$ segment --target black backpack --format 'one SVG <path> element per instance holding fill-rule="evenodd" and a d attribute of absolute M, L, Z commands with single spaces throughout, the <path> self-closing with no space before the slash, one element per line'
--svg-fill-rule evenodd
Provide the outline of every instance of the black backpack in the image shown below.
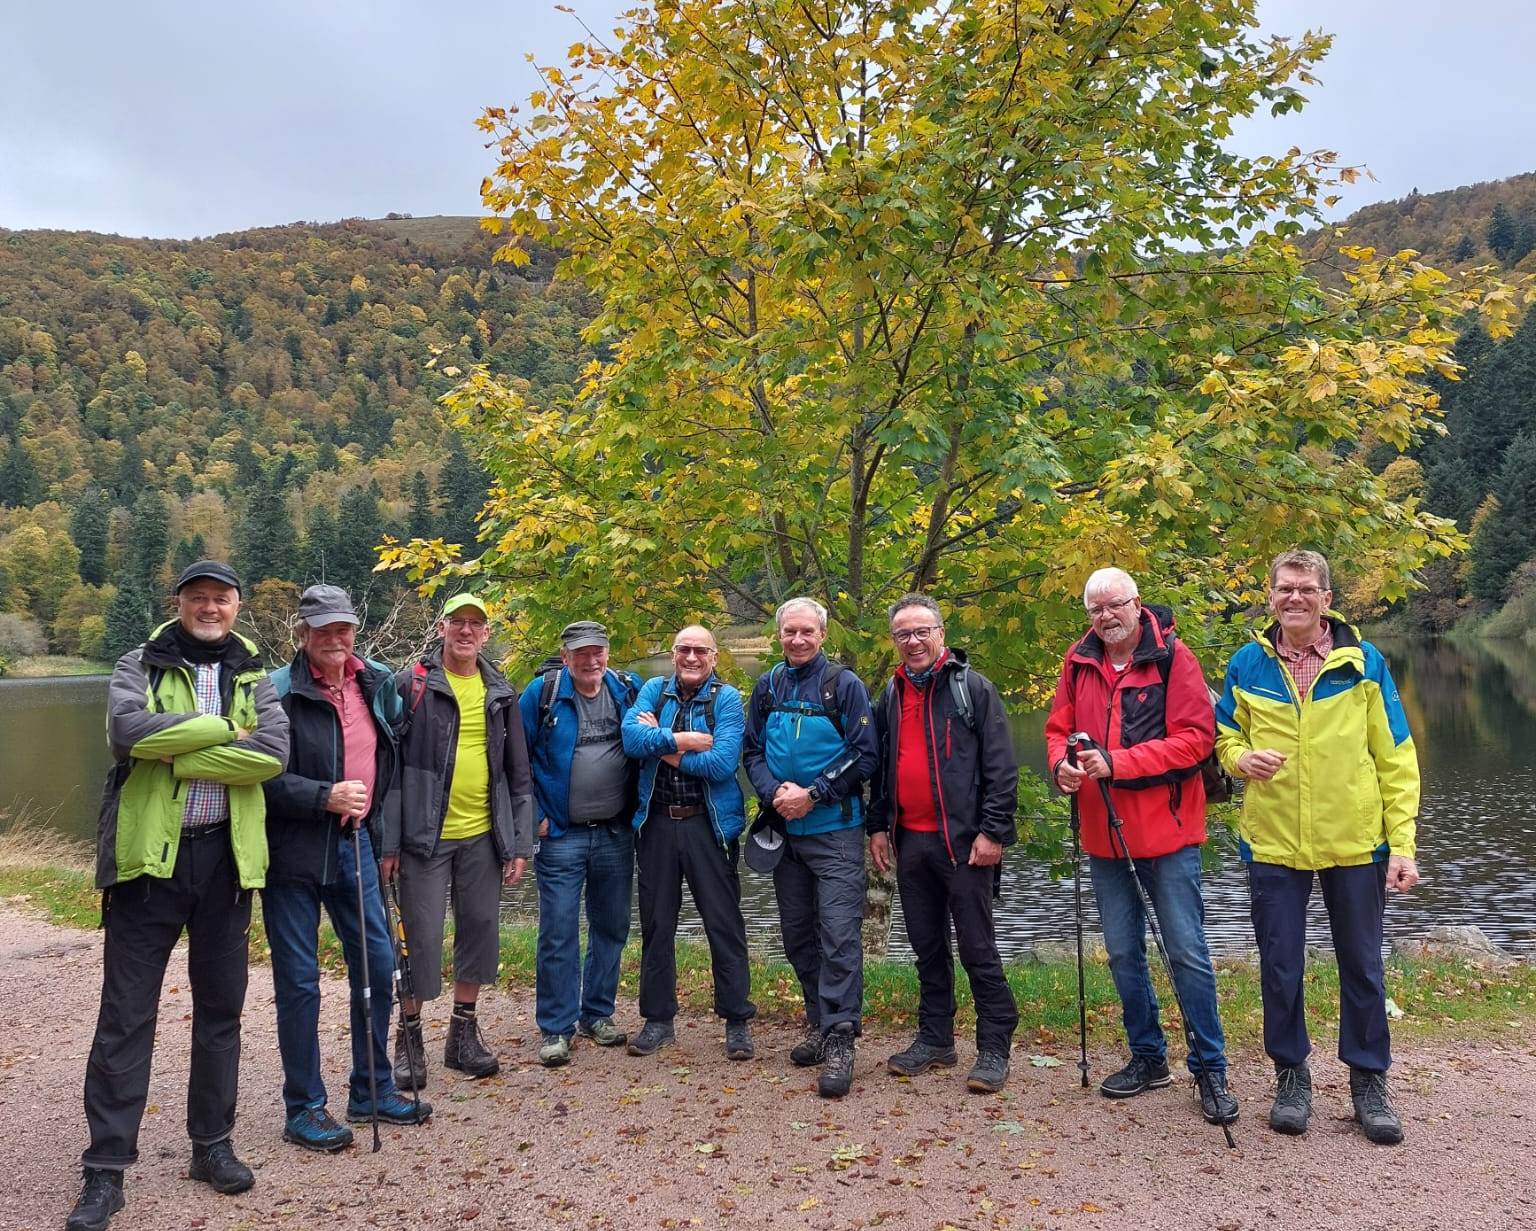
<path fill-rule="evenodd" d="M 1234 780 L 1221 764 L 1214 749 L 1196 768 L 1203 782 L 1207 803 L 1228 803 L 1235 797 L 1237 787 Z M 1158 660 L 1158 671 L 1166 693 L 1177 636 L 1174 630 L 1174 620 L 1171 609 L 1158 605 L 1146 605 L 1158 620 L 1169 653 Z M 1207 682 L 1206 686 L 1213 711 L 1221 697 Z"/>
<path fill-rule="evenodd" d="M 539 700 L 537 730 L 542 731 L 547 724 L 557 689 L 559 676 L 564 664 L 552 666 L 542 665 L 542 682 Z M 639 692 L 631 674 L 616 671 L 625 686 L 624 699 L 621 710 L 627 710 L 634 702 Z"/>
<path fill-rule="evenodd" d="M 822 673 L 819 688 L 822 707 L 825 715 L 833 725 L 839 737 L 846 739 L 846 734 L 836 695 L 838 677 L 849 668 L 844 665 L 829 659 Z M 771 712 L 776 702 L 773 683 L 780 665 L 776 664 L 769 672 L 769 686 L 758 694 L 758 716 L 764 721 Z"/>

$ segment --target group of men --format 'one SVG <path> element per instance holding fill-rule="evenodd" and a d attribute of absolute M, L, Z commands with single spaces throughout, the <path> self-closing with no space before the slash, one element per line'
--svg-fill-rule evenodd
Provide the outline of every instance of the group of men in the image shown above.
<path fill-rule="evenodd" d="M 855 673 L 826 657 L 827 609 L 809 596 L 786 600 L 774 617 L 783 659 L 759 676 L 748 700 L 718 675 L 715 636 L 694 624 L 673 636 L 671 671 L 644 682 L 609 665 L 609 634 L 598 621 L 578 620 L 520 695 L 485 655 L 491 617 L 482 599 L 463 593 L 444 604 L 433 649 L 398 673 L 355 652 L 359 617 L 344 590 L 312 585 L 300 599 L 293 661 L 267 676 L 252 644 L 234 632 L 241 582 L 224 562 L 198 561 L 178 578 L 175 616 L 117 664 L 110 687 L 108 733 L 115 760 L 102 805 L 97 873 L 106 935 L 101 1009 L 84 1085 L 90 1143 L 69 1231 L 99 1231 L 123 1204 L 123 1171 L 136 1160 L 161 984 L 172 947 L 186 930 L 193 1011 L 187 1114 L 192 1178 L 233 1194 L 255 1182 L 232 1143 L 252 890 L 262 889 L 284 1076 L 285 1140 L 319 1152 L 346 1148 L 353 1131 L 330 1114 L 320 1063 L 318 926 L 323 906 L 343 947 L 353 995 L 347 1121 L 419 1125 L 431 1116 L 422 1008 L 440 995 L 446 904 L 454 905 L 453 998 L 442 1063 L 475 1078 L 499 1071 L 475 1016 L 479 992 L 498 973 L 500 893 L 534 862 L 539 908 L 535 1003 L 541 1064 L 568 1064 L 576 1037 L 646 1057 L 673 1043 L 678 1008 L 675 939 L 685 883 L 705 928 L 726 1056 L 752 1059 L 750 975 L 737 860 L 773 877 L 785 952 L 801 985 L 807 1030 L 788 1058 L 818 1071 L 818 1093 L 834 1099 L 850 1090 L 863 1001 L 862 932 L 866 863 L 895 876 L 920 984 L 917 1036 L 886 1067 L 904 1077 L 956 1064 L 953 942 L 971 984 L 978 1032 L 969 1090 L 1001 1090 L 1019 1015 L 997 948 L 993 919 L 1003 848 L 1014 840 L 1018 772 L 1005 709 L 994 685 L 946 643 L 941 609 L 925 594 L 903 595 L 888 612 L 897 667 L 874 702 Z M 1247 783 L 1241 831 L 1260 952 L 1266 1050 L 1277 1066 L 1272 1128 L 1303 1133 L 1312 1107 L 1302 995 L 1306 904 L 1318 873 L 1341 966 L 1340 1056 L 1350 1067 L 1355 1113 L 1372 1141 L 1401 1140 L 1384 1077 L 1390 1063 L 1380 954 L 1385 891 L 1413 885 L 1417 764 L 1401 705 L 1381 655 L 1331 610 L 1328 563 L 1314 552 L 1278 556 L 1270 570 L 1272 624 L 1233 658 L 1215 711 L 1198 663 L 1163 608 L 1141 602 L 1134 579 L 1116 568 L 1094 573 L 1083 594 L 1091 627 L 1068 651 L 1046 730 L 1052 775 L 1074 797 L 1132 1058 L 1100 1088 L 1126 1098 L 1171 1082 L 1145 948 L 1146 921 L 1131 858 L 1160 925 L 1196 1052 L 1188 1061 L 1208 1120 L 1236 1119 L 1203 922 L 1199 850 L 1205 834 L 1201 764 L 1212 755 Z M 636 867 L 642 940 L 637 1032 L 613 1020 Z M 396 962 L 386 901 L 396 894 L 414 985 L 404 988 L 392 1062 L 387 1050 Z M 759 804 L 749 832 L 740 766 Z"/>

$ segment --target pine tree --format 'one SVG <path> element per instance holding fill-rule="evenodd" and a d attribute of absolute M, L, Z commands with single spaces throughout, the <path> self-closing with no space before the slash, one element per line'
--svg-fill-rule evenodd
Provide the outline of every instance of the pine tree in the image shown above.
<path fill-rule="evenodd" d="M 1488 603 L 1500 603 L 1506 596 L 1511 575 L 1531 554 L 1536 544 L 1536 431 L 1518 436 L 1507 449 L 1495 486 L 1498 506 L 1479 526 L 1471 544 L 1469 585 L 1474 595 Z"/>
<path fill-rule="evenodd" d="M 304 550 L 304 580 L 306 584 L 331 581 L 335 562 L 337 542 L 337 527 L 335 517 L 327 506 L 322 505 L 310 512 Z"/>
<path fill-rule="evenodd" d="M 107 610 L 104 643 L 105 656 L 113 660 L 142 643 L 147 637 L 154 623 L 153 603 L 139 578 L 129 575 L 124 578 Z"/>
<path fill-rule="evenodd" d="M 205 558 L 206 546 L 202 533 L 197 533 L 189 540 L 184 537 L 178 540 L 172 556 L 172 573 L 179 577 L 190 564 Z"/>
<path fill-rule="evenodd" d="M 1513 259 L 1513 254 L 1519 241 L 1518 226 L 1512 214 L 1501 202 L 1493 207 L 1486 233 L 1487 244 L 1491 252 L 1500 260 L 1507 263 Z"/>
<path fill-rule="evenodd" d="M 478 555 L 476 540 L 477 524 L 475 518 L 484 506 L 488 490 L 488 475 L 467 453 L 461 441 L 455 438 L 449 457 L 441 472 L 439 486 L 440 508 L 438 523 L 438 535 L 448 542 L 461 544 L 467 557 Z"/>
<path fill-rule="evenodd" d="M 377 559 L 374 550 L 384 531 L 376 490 L 372 484 L 353 488 L 342 496 L 339 503 L 337 519 L 339 530 L 333 565 L 330 569 L 330 582 L 344 588 L 357 600 L 368 591 Z"/>
<path fill-rule="evenodd" d="M 252 489 L 236 535 L 236 553 L 243 582 L 251 587 L 268 578 L 291 580 L 297 575 L 296 536 L 282 488 L 270 480 L 264 480 Z"/>
<path fill-rule="evenodd" d="M 1477 244 L 1470 234 L 1463 234 L 1452 254 L 1452 261 L 1458 263 L 1470 260 L 1477 254 Z"/>
<path fill-rule="evenodd" d="M 408 536 L 412 538 L 432 538 L 434 520 L 431 505 L 431 494 L 427 477 L 423 471 L 419 470 L 414 473 L 412 484 L 412 497 L 407 530 Z"/>
<path fill-rule="evenodd" d="M 135 579 L 141 583 L 146 594 L 153 594 L 159 592 L 161 581 L 160 575 L 169 549 L 169 518 L 164 498 L 158 490 L 146 488 L 135 502 L 133 532 L 129 568 Z"/>
<path fill-rule="evenodd" d="M 8 507 L 22 507 L 35 503 L 41 496 L 41 485 L 32 460 L 21 444 L 17 434 L 13 433 L 7 437 L 4 460 L 0 464 L 0 505 Z"/>
<path fill-rule="evenodd" d="M 91 585 L 105 584 L 109 525 L 109 508 L 106 498 L 99 488 L 93 485 L 85 490 L 71 517 L 70 534 L 80 553 L 79 575 L 82 581 Z"/>

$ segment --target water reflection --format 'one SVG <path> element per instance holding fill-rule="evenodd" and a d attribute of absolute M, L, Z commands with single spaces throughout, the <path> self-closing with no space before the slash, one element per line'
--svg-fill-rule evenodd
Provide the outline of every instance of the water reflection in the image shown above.
<path fill-rule="evenodd" d="M 1425 879 L 1412 894 L 1392 897 L 1387 916 L 1388 935 L 1416 935 L 1433 925 L 1474 923 L 1511 950 L 1536 956 L 1536 829 L 1531 802 L 1536 786 L 1536 653 L 1517 645 L 1463 646 L 1440 642 L 1381 642 L 1399 684 L 1418 745 L 1424 780 L 1418 854 Z M 100 782 L 108 764 L 103 738 L 104 678 L 59 681 L 0 681 L 0 808 L 31 800 L 67 833 L 92 836 Z M 1000 945 L 1006 955 L 1017 955 L 1041 940 L 1066 940 L 1072 931 L 1072 883 L 1055 881 L 1011 850 L 998 915 Z M 1226 856 L 1207 874 L 1208 931 L 1216 953 L 1240 952 L 1252 947 L 1244 870 L 1234 857 Z M 742 869 L 743 905 L 755 944 L 765 952 L 778 952 L 777 923 L 771 880 Z M 1013 732 L 1023 763 L 1038 770 L 1043 764 L 1042 714 L 1018 714 Z M 536 896 L 530 879 L 506 895 L 506 915 L 527 921 L 536 917 Z M 1314 943 L 1327 943 L 1320 898 L 1315 896 L 1309 930 Z M 898 903 L 891 950 L 907 954 Z M 685 905 L 682 933 L 703 935 L 697 916 Z M 642 672 L 664 670 L 665 658 L 637 665 Z M 1090 926 L 1097 923 L 1085 877 Z"/>

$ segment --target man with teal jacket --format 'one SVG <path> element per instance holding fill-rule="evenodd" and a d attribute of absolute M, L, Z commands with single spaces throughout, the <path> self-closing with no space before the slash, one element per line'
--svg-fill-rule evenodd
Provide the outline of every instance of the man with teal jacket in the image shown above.
<path fill-rule="evenodd" d="M 801 985 L 808 1032 L 789 1054 L 792 1063 L 804 1067 L 819 1064 L 818 1091 L 825 1098 L 843 1097 L 850 1088 L 863 999 L 862 922 L 865 894 L 863 785 L 876 773 L 879 756 L 867 690 L 855 674 L 825 657 L 828 609 L 812 597 L 787 599 L 778 609 L 774 623 L 785 658 L 758 677 L 750 699 L 744 747 L 744 766 L 759 799 L 759 816 L 747 841 L 748 866 L 772 872 L 785 952 Z"/>
<path fill-rule="evenodd" d="M 103 892 L 103 987 L 98 1022 L 87 1067 L 84 1101 L 92 1141 L 83 1156 L 84 1184 L 66 1231 L 99 1231 L 123 1204 L 123 1171 L 138 1159 L 138 1132 L 147 1097 L 160 989 L 171 951 L 186 930 L 193 1011 L 186 1126 L 192 1142 L 191 1177 L 227 1194 L 246 1190 L 255 1179 L 232 1147 L 240 1050 L 240 1019 L 246 991 L 251 890 L 263 886 L 268 862 L 262 782 L 284 770 L 288 749 L 288 723 L 252 644 L 232 631 L 240 606 L 240 581 L 226 563 L 204 560 L 187 567 L 176 586 L 176 618 L 118 661 L 109 686 L 108 738 L 115 760 L 106 785 L 99 819 L 96 884 Z"/>
<path fill-rule="evenodd" d="M 1329 562 L 1315 551 L 1293 550 L 1277 555 L 1269 570 L 1272 623 L 1232 657 L 1216 714 L 1218 755 L 1226 770 L 1247 780 L 1239 829 L 1239 854 L 1248 865 L 1252 916 L 1260 957 L 1265 1049 L 1276 1067 L 1276 1094 L 1269 1118 L 1273 1130 L 1290 1135 L 1305 1133 L 1313 1104 L 1303 994 L 1307 906 L 1315 874 L 1327 909 L 1340 979 L 1339 1057 L 1349 1068 L 1354 1114 L 1369 1141 L 1393 1145 L 1402 1139 L 1402 1124 L 1388 1097 L 1386 1074 L 1391 1062 L 1382 959 L 1383 921 L 1387 890 L 1408 891 L 1420 879 L 1415 857 L 1420 777 L 1414 745 L 1396 686 L 1381 653 L 1332 610 Z"/>

